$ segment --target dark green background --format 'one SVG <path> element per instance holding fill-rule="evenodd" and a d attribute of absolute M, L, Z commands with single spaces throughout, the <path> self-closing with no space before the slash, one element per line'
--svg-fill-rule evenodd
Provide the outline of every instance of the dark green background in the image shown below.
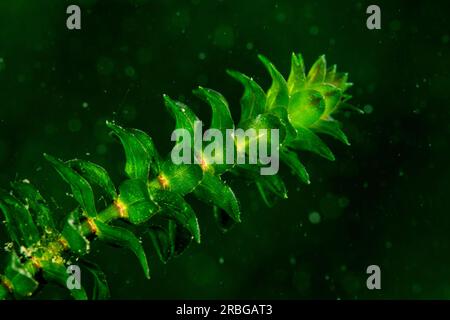
<path fill-rule="evenodd" d="M 291 51 L 302 52 L 309 67 L 320 53 L 350 75 L 354 104 L 371 112 L 362 116 L 351 115 L 342 119 L 353 146 L 349 148 L 327 138 L 338 159 L 334 163 L 304 153 L 303 158 L 312 178 L 311 186 L 299 185 L 284 167 L 282 173 L 290 190 L 289 199 L 270 209 L 265 207 L 253 186 L 237 185 L 236 189 L 245 213 L 243 223 L 223 236 L 216 227 L 209 208 L 192 200 L 201 222 L 203 244 L 193 246 L 182 256 L 164 266 L 159 262 L 147 241 L 153 278 L 146 281 L 135 257 L 126 251 L 95 243 L 93 257 L 107 273 L 114 298 L 450 298 L 449 181 L 448 135 L 449 131 L 449 8 L 444 2 L 376 1 L 382 9 L 382 30 L 369 31 L 366 27 L 366 7 L 371 3 L 363 1 L 228 1 L 74 0 L 69 2 L 82 7 L 82 31 L 68 31 L 65 26 L 67 1 L 2 0 L 0 5 L 0 186 L 6 188 L 13 179 L 27 178 L 40 187 L 43 194 L 61 204 L 60 212 L 66 212 L 75 203 L 64 195 L 69 189 L 42 158 L 43 151 L 65 159 L 83 157 L 107 167 L 117 184 L 123 177 L 123 153 L 120 145 L 109 136 L 104 124 L 105 119 L 115 119 L 124 125 L 143 129 L 153 136 L 162 152 L 169 152 L 173 121 L 164 109 L 161 96 L 165 93 L 187 102 L 206 120 L 209 115 L 208 107 L 192 97 L 191 90 L 199 84 L 221 91 L 228 99 L 234 116 L 239 114 L 240 85 L 226 75 L 225 68 L 233 68 L 252 76 L 266 88 L 271 81 L 256 57 L 258 52 L 267 55 L 283 73 L 288 74 Z M 366 266 L 378 264 L 382 272 L 382 291 L 366 290 Z M 68 297 L 64 291 L 51 286 L 38 297 Z M 308 214 L 318 211 L 322 219 L 319 224 L 310 224 Z"/>

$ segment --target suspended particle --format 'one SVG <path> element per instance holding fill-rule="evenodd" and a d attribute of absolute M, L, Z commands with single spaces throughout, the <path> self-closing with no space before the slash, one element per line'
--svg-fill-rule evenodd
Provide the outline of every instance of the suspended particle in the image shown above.
<path fill-rule="evenodd" d="M 308 218 L 310 222 L 310 223 L 315 224 L 319 224 L 321 220 L 321 217 L 319 213 L 315 211 L 309 214 Z"/>

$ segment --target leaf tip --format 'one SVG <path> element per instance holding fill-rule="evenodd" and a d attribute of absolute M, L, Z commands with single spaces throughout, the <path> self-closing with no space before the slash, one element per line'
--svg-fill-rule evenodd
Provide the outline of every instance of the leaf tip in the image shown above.
<path fill-rule="evenodd" d="M 48 161 L 53 163 L 58 161 L 57 158 L 56 158 L 53 156 L 47 153 L 43 153 L 44 158 Z"/>
<path fill-rule="evenodd" d="M 269 59 L 263 55 L 262 54 L 258 54 L 258 56 L 257 56 L 260 61 L 267 67 L 270 67 L 271 65 L 271 63 Z"/>

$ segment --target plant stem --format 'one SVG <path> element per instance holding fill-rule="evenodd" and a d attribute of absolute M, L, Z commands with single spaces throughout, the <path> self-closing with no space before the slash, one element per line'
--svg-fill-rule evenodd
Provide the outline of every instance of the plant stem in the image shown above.
<path fill-rule="evenodd" d="M 55 263 L 65 263 L 61 256 L 62 253 L 70 248 L 66 239 L 60 234 L 57 239 L 49 242 L 43 247 L 39 248 L 41 249 L 39 254 L 35 256 L 28 256 L 27 260 L 24 264 L 24 269 L 30 273 L 34 277 L 42 268 L 42 262 L 47 261 Z M 98 220 L 104 223 L 109 223 L 122 217 L 120 209 L 114 202 L 113 204 L 107 207 L 103 210 L 94 218 L 87 218 L 80 226 L 83 236 L 95 236 L 96 231 L 95 224 L 95 220 Z M 13 292 L 14 288 L 9 287 L 5 284 L 9 281 L 5 276 L 0 276 L 0 301 L 8 298 L 9 294 Z"/>

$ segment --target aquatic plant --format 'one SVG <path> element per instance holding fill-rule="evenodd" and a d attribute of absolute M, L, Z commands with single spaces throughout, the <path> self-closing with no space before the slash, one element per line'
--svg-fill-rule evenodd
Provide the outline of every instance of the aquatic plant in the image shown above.
<path fill-rule="evenodd" d="M 225 174 L 245 179 L 250 183 L 255 183 L 265 203 L 272 207 L 277 200 L 287 198 L 286 187 L 279 175 L 259 175 L 260 164 L 213 164 L 202 160 L 198 165 L 174 164 L 169 157 L 161 157 L 152 140 L 146 133 L 137 129 L 124 128 L 113 122 L 107 122 L 107 126 L 122 143 L 126 156 L 125 171 L 127 178 L 116 188 L 105 169 L 91 162 L 78 159 L 63 161 L 47 154 L 43 155 L 68 185 L 78 205 L 69 212 L 61 225 L 56 222 L 54 210 L 29 181 L 16 181 L 11 184 L 12 192 L 0 191 L 0 208 L 4 216 L 7 234 L 11 241 L 5 245 L 7 263 L 0 277 L 0 299 L 31 297 L 49 281 L 66 287 L 68 277 L 67 266 L 76 264 L 92 273 L 95 283 L 91 299 L 104 299 L 110 297 L 105 275 L 98 266 L 87 258 L 92 242 L 99 240 L 131 250 L 136 256 L 143 269 L 145 277 L 150 278 L 150 270 L 140 238 L 147 234 L 151 240 L 160 259 L 164 262 L 182 253 L 192 241 L 200 243 L 200 229 L 194 209 L 184 200 L 188 193 L 213 206 L 214 215 L 220 227 L 225 230 L 241 220 L 240 205 L 234 192 L 221 177 Z M 338 72 L 335 65 L 327 69 L 325 57 L 321 55 L 306 74 L 302 55 L 293 53 L 290 73 L 287 81 L 267 58 L 259 56 L 273 80 L 267 93 L 251 78 L 237 71 L 228 71 L 229 75 L 243 84 L 244 91 L 241 101 L 241 115 L 237 128 L 267 128 L 279 130 L 279 157 L 300 181 L 310 184 L 308 172 L 299 159 L 297 152 L 303 150 L 315 153 L 329 160 L 335 160 L 333 153 L 317 134 L 327 134 L 349 145 L 348 140 L 335 116 L 340 110 L 349 109 L 358 110 L 347 103 L 351 96 L 346 91 L 352 85 L 347 80 L 348 74 Z M 227 102 L 219 92 L 201 87 L 193 92 L 212 107 L 211 127 L 224 131 L 235 127 Z M 175 119 L 176 127 L 193 132 L 193 124 L 198 118 L 188 106 L 164 95 L 165 106 Z M 74 299 L 88 299 L 87 291 L 82 287 L 69 290 Z M 110 203 L 103 207 L 98 200 L 99 194 L 93 195 L 97 189 Z M 129 228 L 117 225 L 117 220 L 122 220 Z"/>

